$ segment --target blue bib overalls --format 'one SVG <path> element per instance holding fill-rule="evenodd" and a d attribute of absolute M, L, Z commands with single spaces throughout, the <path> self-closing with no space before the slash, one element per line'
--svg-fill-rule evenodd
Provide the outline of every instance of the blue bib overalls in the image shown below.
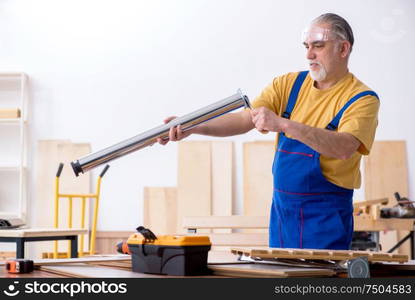
<path fill-rule="evenodd" d="M 279 137 L 272 168 L 274 181 L 273 201 L 271 207 L 269 241 L 270 247 L 289 248 L 334 249 L 349 249 L 351 242 L 353 230 L 353 208 L 352 204 L 353 190 L 344 188 L 331 183 L 323 176 L 320 166 L 320 154 L 308 146 L 297 140 L 286 137 L 284 133 L 279 133 Z M 299 92 L 308 72 L 304 71 L 299 73 L 290 93 L 286 110 L 281 117 L 289 119 L 296 102 Z M 348 101 L 327 126 L 327 130 L 336 130 L 344 111 L 354 102 L 363 96 L 370 95 L 377 96 L 373 91 L 366 91 L 356 95 Z"/>

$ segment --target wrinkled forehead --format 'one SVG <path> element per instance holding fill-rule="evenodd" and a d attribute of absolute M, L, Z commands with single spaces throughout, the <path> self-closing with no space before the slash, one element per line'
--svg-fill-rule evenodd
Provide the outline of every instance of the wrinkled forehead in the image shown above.
<path fill-rule="evenodd" d="M 324 26 L 318 25 L 311 25 L 303 30 L 301 40 L 303 43 L 307 43 L 310 44 L 316 42 L 334 40 L 336 37 L 336 33 L 334 33 L 331 29 Z"/>

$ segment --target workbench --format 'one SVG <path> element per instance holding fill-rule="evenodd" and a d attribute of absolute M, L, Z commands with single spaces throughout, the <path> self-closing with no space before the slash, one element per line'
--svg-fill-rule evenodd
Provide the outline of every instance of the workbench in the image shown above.
<path fill-rule="evenodd" d="M 298 278 L 311 277 L 347 277 L 347 273 L 344 272 L 338 273 L 326 268 L 321 269 L 320 275 L 317 275 L 315 268 L 302 268 L 299 266 L 292 266 L 291 273 L 284 274 L 284 270 L 291 270 L 283 265 L 271 267 L 263 264 L 244 261 L 238 261 L 238 257 L 230 252 L 224 251 L 209 251 L 208 265 L 214 274 L 203 276 L 173 276 L 150 274 L 131 272 L 131 260 L 129 256 L 125 255 L 120 257 L 111 255 L 105 256 L 92 256 L 103 261 L 86 262 L 82 263 L 83 259 L 88 261 L 89 257 L 85 257 L 77 259 L 39 260 L 44 262 L 32 272 L 27 274 L 9 274 L 5 269 L 4 262 L 0 262 L 0 278 L 196 278 L 225 278 L 256 277 L 279 278 L 294 277 Z M 415 261 L 409 261 L 408 263 L 402 264 L 394 263 L 378 264 L 373 266 L 373 273 L 371 268 L 371 277 L 408 277 L 415 278 Z M 73 263 L 64 263 L 73 260 Z M 57 262 L 51 264 L 52 260 Z"/>
<path fill-rule="evenodd" d="M 78 235 L 87 234 L 88 231 L 85 229 L 65 229 L 43 228 L 28 228 L 24 229 L 0 229 L 0 242 L 11 242 L 16 243 L 16 258 L 24 258 L 25 244 L 27 242 L 45 241 L 62 240 L 69 240 L 71 244 L 71 257 L 74 258 L 78 257 Z"/>

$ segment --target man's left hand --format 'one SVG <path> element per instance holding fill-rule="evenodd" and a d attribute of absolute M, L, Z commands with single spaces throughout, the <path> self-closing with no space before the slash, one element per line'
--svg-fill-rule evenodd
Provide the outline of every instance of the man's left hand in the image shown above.
<path fill-rule="evenodd" d="M 278 116 L 272 111 L 265 107 L 261 107 L 256 109 L 252 109 L 251 112 L 252 121 L 258 131 L 263 132 L 269 131 L 276 132 L 283 132 L 287 124 L 287 120 Z"/>

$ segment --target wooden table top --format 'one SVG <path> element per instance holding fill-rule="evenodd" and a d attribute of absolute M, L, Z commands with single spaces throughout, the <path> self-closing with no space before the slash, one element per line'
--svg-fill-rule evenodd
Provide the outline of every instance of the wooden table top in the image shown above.
<path fill-rule="evenodd" d="M 64 228 L 19 228 L 15 229 L 0 229 L 0 237 L 40 237 L 59 236 L 76 235 L 85 234 L 89 233 L 87 229 L 73 228 L 74 229 Z"/>

